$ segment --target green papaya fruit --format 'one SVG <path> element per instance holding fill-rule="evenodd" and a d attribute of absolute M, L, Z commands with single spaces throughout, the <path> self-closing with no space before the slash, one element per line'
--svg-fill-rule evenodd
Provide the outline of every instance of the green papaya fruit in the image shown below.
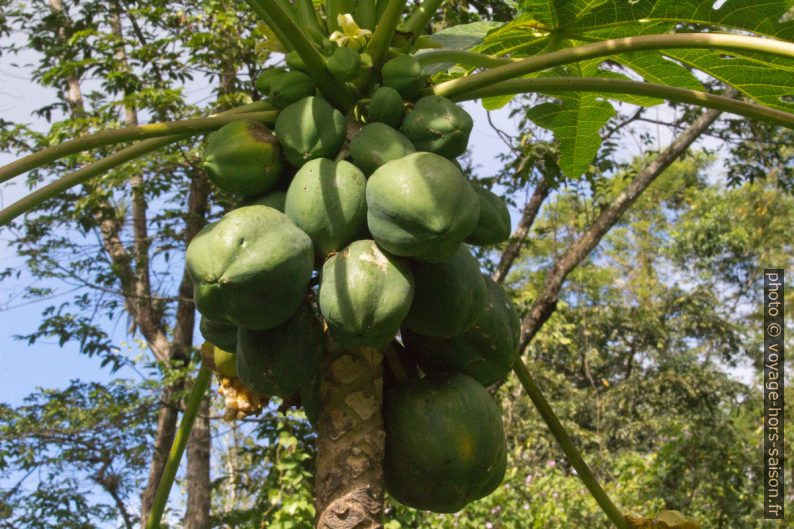
<path fill-rule="evenodd" d="M 199 325 L 199 331 L 203 338 L 221 349 L 228 351 L 236 351 L 237 330 L 237 326 L 221 321 L 214 321 L 202 316 Z"/>
<path fill-rule="evenodd" d="M 367 108 L 367 115 L 369 122 L 380 122 L 398 130 L 404 114 L 404 102 L 398 91 L 388 86 L 378 87 L 373 94 L 370 102 Z"/>
<path fill-rule="evenodd" d="M 449 160 L 433 153 L 421 152 L 388 162 L 374 172 L 367 182 L 368 229 L 379 245 L 392 254 L 429 262 L 442 262 L 451 258 L 458 250 L 459 244 L 475 229 L 479 215 L 479 203 L 476 194 L 462 174 Z"/>
<path fill-rule="evenodd" d="M 456 512 L 469 503 L 493 492 L 503 479 L 507 462 L 507 452 L 500 410 L 497 404 L 485 388 L 469 376 L 457 373 L 436 373 L 422 379 L 410 378 L 391 387 L 386 392 L 383 410 L 386 435 L 384 474 L 386 491 L 398 501 L 412 508 L 444 513 Z"/>
<path fill-rule="evenodd" d="M 427 81 L 427 76 L 423 73 L 421 65 L 418 59 L 410 55 L 402 54 L 386 62 L 383 66 L 381 72 L 383 85 L 393 88 L 399 92 L 402 97 L 413 100 L 425 86 Z"/>
<path fill-rule="evenodd" d="M 323 158 L 310 160 L 297 172 L 288 189 L 285 205 L 285 213 L 297 226 L 309 235 L 313 242 L 316 253 L 322 258 L 339 250 L 355 239 L 366 223 L 366 177 L 355 165 L 346 161 L 337 162 Z"/>
<path fill-rule="evenodd" d="M 413 294 L 413 279 L 408 264 L 383 252 L 372 240 L 360 240 L 354 242 L 343 250 L 329 258 L 323 265 L 318 297 L 319 307 L 335 340 L 342 346 L 362 346 L 379 347 L 388 343 L 393 339 L 410 307 Z"/>
<path fill-rule="evenodd" d="M 344 115 L 320 97 L 307 97 L 286 107 L 278 115 L 275 126 L 276 135 L 287 159 L 293 166 L 298 167 L 315 158 L 334 158 L 340 149 L 345 139 L 346 131 L 346 121 Z"/>
<path fill-rule="evenodd" d="M 464 373 L 477 379 L 481 384 L 489 386 L 503 379 L 510 371 L 517 358 L 520 336 L 520 320 L 514 305 L 499 285 L 487 276 L 483 276 L 487 290 L 486 297 L 479 315 L 475 322 L 459 336 L 447 337 L 433 337 L 417 333 L 404 326 L 401 333 L 408 354 L 426 371 L 454 371 Z"/>
<path fill-rule="evenodd" d="M 314 263 L 314 252 L 310 238 L 282 213 L 266 206 L 254 205 L 232 210 L 219 220 L 205 227 L 191 240 L 186 253 L 186 266 L 195 286 L 194 295 L 196 306 L 202 315 L 210 319 L 252 329 L 268 329 L 286 320 L 298 307 L 306 294 Z"/>
<path fill-rule="evenodd" d="M 270 99 L 274 107 L 278 109 L 282 109 L 307 97 L 314 96 L 316 91 L 316 87 L 312 79 L 305 73 L 292 71 L 294 72 L 288 72 L 272 80 L 269 93 Z"/>
<path fill-rule="evenodd" d="M 240 204 L 240 206 L 255 205 L 261 205 L 270 207 L 283 213 L 284 211 L 286 196 L 286 190 L 277 189 L 257 197 L 251 197 Z"/>
<path fill-rule="evenodd" d="M 215 367 L 215 371 L 222 376 L 229 378 L 237 378 L 236 361 L 236 350 L 231 351 L 225 350 L 217 346 L 213 346 L 213 363 Z"/>
<path fill-rule="evenodd" d="M 480 207 L 480 214 L 476 229 L 465 239 L 468 243 L 479 246 L 485 246 L 497 244 L 507 240 L 511 233 L 511 222 L 510 213 L 506 204 L 500 197 L 488 190 L 478 185 L 472 185 L 478 196 Z"/>
<path fill-rule="evenodd" d="M 318 368 L 323 346 L 323 334 L 321 325 L 308 304 L 303 303 L 294 315 L 276 327 L 260 331 L 240 329 L 238 333 L 238 343 L 236 368 L 239 380 L 250 389 L 262 395 L 278 396 L 284 398 L 292 395 L 298 391 L 303 384 L 312 379 Z"/>
<path fill-rule="evenodd" d="M 304 73 L 309 73 L 305 63 L 298 53 L 298 52 L 294 50 L 287 53 L 285 57 L 285 62 L 289 70 Z"/>
<path fill-rule="evenodd" d="M 328 58 L 326 64 L 329 71 L 338 81 L 343 82 L 355 79 L 361 72 L 361 62 L 359 52 L 351 48 L 345 47 L 336 47 Z"/>
<path fill-rule="evenodd" d="M 403 322 L 403 326 L 417 333 L 433 336 L 455 336 L 464 332 L 479 317 L 486 294 L 486 286 L 481 274 L 479 264 L 465 245 L 461 244 L 452 258 L 442 263 L 428 263 L 417 261 L 410 264 L 415 283 L 415 293 L 410 311 Z"/>
<path fill-rule="evenodd" d="M 349 154 L 353 163 L 368 175 L 372 174 L 377 168 L 390 161 L 398 159 L 416 151 L 413 145 L 404 135 L 386 124 L 376 122 L 365 125 L 350 141 Z"/>
<path fill-rule="evenodd" d="M 209 178 L 218 188 L 228 192 L 249 195 L 261 194 L 271 189 L 278 183 L 283 167 L 280 147 L 275 137 L 265 125 L 253 121 L 241 120 L 229 123 L 209 135 L 204 155 L 203 167 L 207 170 Z"/>
<path fill-rule="evenodd" d="M 460 156 L 466 151 L 473 126 L 473 120 L 467 112 L 451 101 L 443 97 L 433 95 L 420 98 L 414 107 L 405 117 L 400 128 L 401 132 L 409 138 L 418 150 L 433 152 L 448 158 L 454 158 Z"/>
<path fill-rule="evenodd" d="M 269 68 L 260 73 L 255 82 L 256 89 L 263 95 L 269 95 L 272 81 L 277 77 L 286 73 L 286 70 L 279 68 Z"/>

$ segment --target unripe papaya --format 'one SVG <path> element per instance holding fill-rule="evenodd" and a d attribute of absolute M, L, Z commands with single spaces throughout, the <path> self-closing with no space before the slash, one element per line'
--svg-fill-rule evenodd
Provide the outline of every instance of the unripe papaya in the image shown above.
<path fill-rule="evenodd" d="M 203 164 L 211 181 L 222 190 L 245 195 L 255 195 L 263 193 L 271 189 L 277 184 L 284 165 L 281 158 L 281 149 L 275 137 L 265 125 L 254 121 L 240 120 L 228 124 L 209 135 Z"/>
<path fill-rule="evenodd" d="M 277 77 L 271 81 L 269 96 L 274 107 L 278 109 L 282 109 L 304 98 L 315 95 L 316 87 L 312 79 L 304 73 L 300 72 L 292 71 Z"/>
<path fill-rule="evenodd" d="M 366 125 L 351 139 L 349 149 L 350 157 L 354 164 L 369 175 L 381 166 L 387 162 L 398 159 L 416 151 L 413 144 L 400 132 L 383 123 L 371 123 Z"/>
<path fill-rule="evenodd" d="M 237 339 L 237 326 L 221 321 L 214 321 L 202 316 L 199 325 L 199 331 L 203 338 L 221 349 L 228 351 L 236 351 Z"/>
<path fill-rule="evenodd" d="M 365 197 L 366 177 L 355 165 L 346 161 L 337 162 L 321 158 L 306 163 L 296 174 L 287 192 L 285 207 L 285 213 L 296 225 L 311 237 L 317 254 L 322 257 L 339 250 L 352 241 L 362 230 L 366 223 L 366 201 Z"/>
<path fill-rule="evenodd" d="M 425 263 L 417 261 L 413 262 L 411 267 L 415 283 L 415 295 L 409 312 L 403 323 L 403 327 L 424 335 L 437 336 L 457 336 L 470 327 L 480 315 L 486 295 L 486 285 L 482 277 L 478 263 L 466 246 L 461 244 L 453 257 L 444 263 Z"/>
<path fill-rule="evenodd" d="M 275 126 L 275 132 L 286 157 L 290 164 L 299 167 L 312 159 L 321 158 L 334 158 L 340 149 L 344 141 L 346 132 L 346 121 L 344 115 L 320 97 L 307 97 L 286 107 L 278 115 Z"/>
<path fill-rule="evenodd" d="M 303 384 L 311 380 L 318 367 L 321 356 L 323 335 L 321 325 L 308 304 L 303 303 L 294 315 L 283 323 L 271 329 L 260 331 L 253 331 L 240 328 L 238 335 L 238 343 L 236 368 L 238 378 L 249 388 L 262 395 L 288 397 L 298 391 Z"/>
<path fill-rule="evenodd" d="M 510 238 L 511 228 L 511 222 L 510 213 L 505 203 L 499 196 L 476 184 L 472 186 L 478 196 L 480 207 L 480 214 L 476 229 L 465 239 L 468 243 L 479 246 L 486 246 L 500 243 Z"/>
<path fill-rule="evenodd" d="M 471 377 L 457 373 L 434 373 L 422 379 L 412 377 L 385 390 L 383 413 L 386 435 L 384 474 L 386 490 L 399 502 L 417 509 L 447 513 L 456 512 L 470 502 L 490 494 L 500 483 L 504 476 L 507 463 L 507 452 L 500 410 L 497 404 L 485 388 Z"/>
<path fill-rule="evenodd" d="M 292 315 L 305 297 L 314 264 L 314 254 L 311 239 L 282 213 L 266 206 L 254 205 L 232 210 L 218 221 L 205 227 L 191 240 L 186 253 L 186 266 L 195 286 L 194 297 L 197 308 L 202 315 L 210 319 L 252 329 L 268 329 L 281 323 Z"/>
<path fill-rule="evenodd" d="M 338 81 L 343 82 L 355 79 L 361 73 L 361 62 L 359 52 L 353 49 L 346 47 L 337 47 L 328 58 L 326 65 L 329 71 Z"/>
<path fill-rule="evenodd" d="M 229 351 L 214 345 L 213 350 L 213 362 L 216 372 L 222 376 L 228 378 L 237 378 L 236 361 L 236 350 Z"/>
<path fill-rule="evenodd" d="M 260 73 L 255 82 L 255 86 L 260 93 L 265 95 L 269 95 L 272 81 L 277 77 L 286 73 L 286 70 L 279 68 L 269 68 Z"/>
<path fill-rule="evenodd" d="M 283 213 L 284 211 L 286 196 L 286 191 L 284 190 L 278 189 L 257 197 L 252 197 L 240 204 L 240 206 L 253 205 L 261 205 L 270 207 Z"/>
<path fill-rule="evenodd" d="M 367 108 L 367 114 L 369 122 L 380 122 L 398 130 L 404 114 L 404 102 L 398 91 L 388 86 L 384 86 L 379 88 L 375 91 Z"/>
<path fill-rule="evenodd" d="M 395 255 L 408 257 L 427 262 L 442 262 L 451 258 L 458 250 L 460 243 L 475 229 L 479 213 L 479 201 L 470 184 L 456 167 L 447 159 L 432 153 L 421 152 L 388 162 L 375 171 L 369 179 L 367 185 L 368 227 L 370 232 L 381 247 Z"/>
<path fill-rule="evenodd" d="M 401 96 L 407 99 L 414 99 L 425 86 L 427 80 L 420 63 L 416 58 L 410 55 L 402 54 L 388 61 L 383 65 L 381 73 L 382 77 L 383 85 L 393 88 L 399 92 Z"/>
<path fill-rule="evenodd" d="M 323 266 L 318 298 L 319 307 L 335 340 L 342 346 L 362 346 L 379 347 L 388 343 L 393 339 L 410 307 L 413 294 L 413 278 L 408 264 L 383 252 L 372 240 L 358 240 L 328 259 Z"/>
<path fill-rule="evenodd" d="M 420 99 L 404 119 L 400 129 L 414 144 L 418 150 L 432 152 L 450 158 L 458 157 L 466 151 L 473 126 L 473 120 L 467 112 L 451 101 L 443 97 L 437 96 L 427 96 Z"/>
<path fill-rule="evenodd" d="M 298 53 L 294 50 L 287 53 L 285 59 L 286 64 L 290 71 L 294 71 L 306 73 L 308 72 L 305 63 Z"/>
<path fill-rule="evenodd" d="M 520 320 L 516 310 L 510 299 L 498 284 L 489 277 L 484 275 L 487 293 L 479 315 L 475 322 L 459 336 L 447 337 L 433 337 L 415 332 L 404 326 L 401 333 L 407 352 L 419 365 L 424 371 L 454 371 L 464 373 L 475 378 L 482 384 L 488 386 L 504 378 L 510 371 L 517 358 L 520 335 Z"/>

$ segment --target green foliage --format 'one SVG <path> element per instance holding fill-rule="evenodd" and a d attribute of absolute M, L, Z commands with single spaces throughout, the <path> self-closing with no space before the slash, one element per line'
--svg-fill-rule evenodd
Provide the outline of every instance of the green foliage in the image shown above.
<path fill-rule="evenodd" d="M 138 480 L 148 464 L 149 448 L 146 443 L 151 439 L 153 395 L 147 389 L 123 380 L 117 380 L 107 384 L 74 382 L 62 390 L 38 390 L 27 397 L 22 405 L 15 408 L 4 404 L 0 406 L 0 479 L 7 483 L 0 498 L 0 527 L 7 529 L 23 527 L 35 529 L 57 526 L 78 529 L 105 527 L 123 516 L 135 524 L 137 513 L 126 511 L 125 504 L 138 496 Z"/>

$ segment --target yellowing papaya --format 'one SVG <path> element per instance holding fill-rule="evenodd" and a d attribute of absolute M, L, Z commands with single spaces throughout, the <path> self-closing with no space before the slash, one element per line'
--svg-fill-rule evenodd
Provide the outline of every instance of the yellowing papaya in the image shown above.
<path fill-rule="evenodd" d="M 210 180 L 222 190 L 245 195 L 256 195 L 269 191 L 277 184 L 284 166 L 281 157 L 281 150 L 275 137 L 265 125 L 254 121 L 240 120 L 228 124 L 209 135 L 204 155 L 203 167 L 207 170 Z"/>

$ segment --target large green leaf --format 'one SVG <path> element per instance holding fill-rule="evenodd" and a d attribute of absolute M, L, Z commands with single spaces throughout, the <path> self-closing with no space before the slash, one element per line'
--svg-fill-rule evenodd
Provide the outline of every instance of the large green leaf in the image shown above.
<path fill-rule="evenodd" d="M 601 99 L 596 95 L 588 93 L 570 94 L 559 98 L 560 102 L 546 102 L 528 109 L 527 116 L 537 125 L 552 131 L 560 145 L 560 155 L 559 166 L 567 177 L 576 178 L 585 172 L 599 150 L 601 142 L 599 131 L 615 113 L 610 103 Z"/>
<path fill-rule="evenodd" d="M 709 50 L 664 50 L 666 55 L 694 68 L 698 69 L 736 88 L 745 95 L 767 106 L 794 113 L 794 104 L 786 98 L 794 97 L 794 61 L 778 61 L 774 63 L 736 54 L 722 54 Z"/>

